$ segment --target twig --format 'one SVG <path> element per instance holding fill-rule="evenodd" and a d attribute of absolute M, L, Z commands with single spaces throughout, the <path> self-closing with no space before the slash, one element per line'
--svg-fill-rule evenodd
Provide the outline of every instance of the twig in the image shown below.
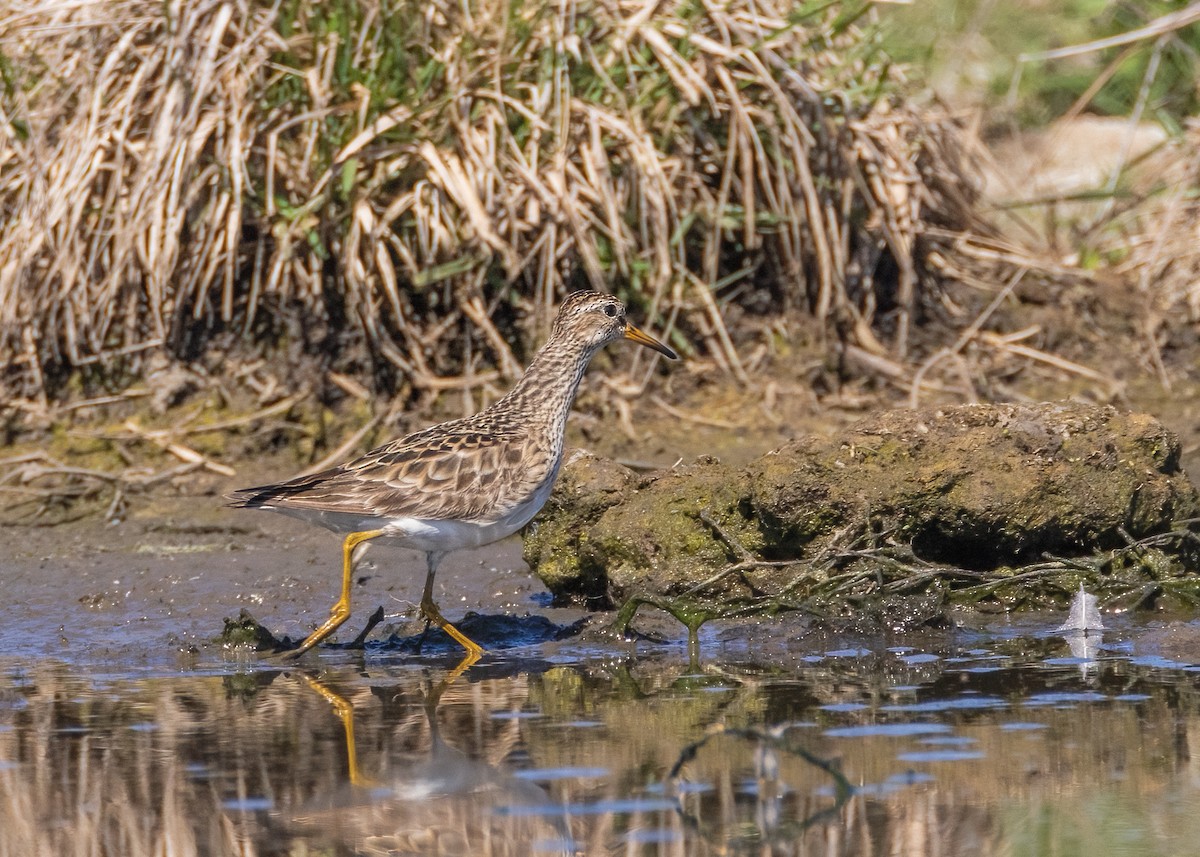
<path fill-rule="evenodd" d="M 1003 337 L 984 332 L 981 337 L 985 342 L 1002 350 L 1040 362 L 1068 372 L 1105 384 L 1113 393 L 1121 388 L 1121 383 L 1114 378 L 1098 371 L 1050 353 L 1027 346 L 1007 342 Z"/>
<path fill-rule="evenodd" d="M 271 405 L 247 415 L 210 423 L 185 427 L 180 429 L 180 433 L 187 435 L 201 434 L 213 432 L 223 432 L 274 416 L 288 411 L 299 401 L 303 398 L 305 394 L 297 394 L 287 397 Z"/>
<path fill-rule="evenodd" d="M 757 558 L 738 540 L 724 529 L 707 511 L 701 511 L 698 516 L 700 520 L 710 527 L 715 534 L 741 557 L 741 561 L 725 568 L 709 578 L 697 584 L 685 591 L 684 596 L 692 595 L 713 585 L 728 576 L 738 574 L 754 595 L 767 594 L 745 576 L 745 572 L 761 568 L 784 567 L 797 564 L 796 560 L 767 561 Z"/>
<path fill-rule="evenodd" d="M 937 352 L 925 361 L 914 374 L 910 390 L 909 405 L 913 410 L 919 406 L 919 393 L 925 374 L 941 359 L 958 354 L 978 333 L 983 326 L 1023 279 L 1028 269 L 1022 266 L 1011 278 L 974 320 L 959 336 L 953 345 Z"/>
<path fill-rule="evenodd" d="M 141 439 L 152 443 L 184 462 L 188 464 L 196 464 L 221 475 L 228 476 L 235 476 L 237 471 L 226 465 L 221 464 L 210 459 L 201 453 L 173 439 L 170 432 L 163 430 L 148 430 L 141 427 L 132 419 L 127 419 L 122 426 Z"/>
<path fill-rule="evenodd" d="M 360 649 L 364 647 L 365 640 L 372 630 L 384 620 L 385 616 L 384 608 L 380 605 L 370 616 L 366 624 L 360 633 L 345 647 L 349 649 Z"/>
<path fill-rule="evenodd" d="M 657 395 L 652 395 L 651 400 L 655 405 L 669 415 L 675 418 L 700 425 L 729 430 L 737 430 L 745 428 L 744 425 L 721 419 L 705 416 L 686 411 L 671 405 Z"/>
<path fill-rule="evenodd" d="M 484 309 L 482 301 L 476 294 L 460 301 L 459 305 L 463 313 L 483 332 L 488 343 L 499 358 L 502 373 L 508 380 L 515 380 L 523 371 L 504 338 L 491 321 Z"/>
<path fill-rule="evenodd" d="M 357 447 L 363 438 L 376 428 L 385 418 L 384 414 L 376 414 L 365 424 L 351 435 L 341 444 L 327 455 L 309 467 L 301 471 L 297 476 L 308 476 L 325 470 L 348 457 L 349 453 Z M 389 411 L 386 418 L 390 420 L 393 412 Z"/>
<path fill-rule="evenodd" d="M 681 270 L 688 282 L 690 282 L 705 308 L 708 319 L 724 359 L 734 377 L 743 384 L 749 384 L 749 380 L 728 332 L 709 285 L 687 270 Z"/>
<path fill-rule="evenodd" d="M 1193 3 L 1184 9 L 1159 17 L 1143 27 L 1113 36 L 1076 45 L 1039 52 L 1021 53 L 1018 58 L 1019 64 L 1065 58 L 1098 51 L 1161 36 L 1178 30 L 1200 21 L 1200 3 Z"/>
<path fill-rule="evenodd" d="M 120 402 L 128 401 L 129 399 L 149 396 L 151 391 L 139 389 L 132 389 L 116 395 L 98 397 L 70 403 L 59 406 L 61 412 L 66 412 Z"/>

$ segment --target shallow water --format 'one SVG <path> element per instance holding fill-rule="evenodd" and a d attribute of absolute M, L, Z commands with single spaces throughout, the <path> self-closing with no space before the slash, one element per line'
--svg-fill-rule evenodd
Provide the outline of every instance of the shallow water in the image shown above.
<path fill-rule="evenodd" d="M 0 627 L 0 855 L 538 854 L 1107 855 L 1191 854 L 1200 840 L 1200 765 L 1190 747 L 1200 737 L 1199 624 L 1180 617 L 1112 618 L 1104 634 L 1069 640 L 1054 632 L 1066 614 L 1011 618 L 962 615 L 954 628 L 905 636 L 833 636 L 787 616 L 751 625 L 708 626 L 690 653 L 681 632 L 655 615 L 638 620 L 671 640 L 626 642 L 589 632 L 552 642 L 544 617 L 563 627 L 578 615 L 551 609 L 512 553 L 448 560 L 447 590 L 465 592 L 465 606 L 507 618 L 484 661 L 458 673 L 453 649 L 433 643 L 417 656 L 401 645 L 371 642 L 363 652 L 329 648 L 288 669 L 204 643 L 240 605 L 255 605 L 302 625 L 327 609 L 334 576 L 322 565 L 281 565 L 304 546 L 273 538 L 232 557 L 219 551 L 144 552 L 133 538 L 125 551 L 18 558 L 3 570 L 14 619 Z M 370 586 L 355 606 L 357 623 L 379 600 L 407 604 L 418 577 L 384 597 Z M 465 608 L 449 597 L 442 604 L 453 617 Z"/>
<path fill-rule="evenodd" d="M 1159 655 L 1138 655 L 1138 641 L 1164 629 L 1132 626 L 1106 634 L 1101 648 L 1078 659 L 1061 639 L 1009 624 L 1002 629 L 955 630 L 910 647 L 894 640 L 853 640 L 840 647 L 757 660 L 709 634 L 694 660 L 678 645 L 639 646 L 638 653 L 582 652 L 539 660 L 536 651 L 495 655 L 455 677 L 451 662 L 374 654 L 316 658 L 312 669 L 284 671 L 229 663 L 189 669 L 96 672 L 49 660 L 0 664 L 0 854 L 692 854 L 1185 854 L 1200 841 L 1200 765 L 1191 757 L 1200 722 L 1197 668 Z"/>

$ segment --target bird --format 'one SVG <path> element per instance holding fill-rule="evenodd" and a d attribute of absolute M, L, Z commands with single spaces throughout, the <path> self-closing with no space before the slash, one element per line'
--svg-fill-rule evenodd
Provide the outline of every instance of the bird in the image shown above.
<path fill-rule="evenodd" d="M 466 660 L 474 662 L 484 650 L 445 619 L 433 598 L 433 584 L 440 561 L 451 551 L 490 544 L 518 531 L 538 513 L 549 497 L 563 461 L 565 425 L 584 374 L 593 356 L 604 346 L 625 338 L 675 360 L 676 351 L 628 322 L 626 305 L 615 296 L 593 290 L 569 293 L 561 304 L 549 335 L 511 391 L 475 415 L 444 422 L 393 440 L 341 465 L 276 484 L 238 490 L 226 495 L 231 507 L 269 510 L 319 525 L 343 535 L 341 592 L 327 619 L 285 657 L 299 657 L 330 636 L 351 614 L 351 590 L 356 548 L 368 542 L 392 544 L 425 552 L 426 578 L 419 610 L 426 621 L 437 625 L 466 650 Z"/>

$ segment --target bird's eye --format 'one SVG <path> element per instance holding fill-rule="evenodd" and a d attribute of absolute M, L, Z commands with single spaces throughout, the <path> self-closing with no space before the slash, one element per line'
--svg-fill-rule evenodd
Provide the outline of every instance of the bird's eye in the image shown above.
<path fill-rule="evenodd" d="M 617 310 L 616 307 L 610 304 L 603 305 L 603 311 L 606 316 L 610 318 L 615 318 L 617 314 Z"/>

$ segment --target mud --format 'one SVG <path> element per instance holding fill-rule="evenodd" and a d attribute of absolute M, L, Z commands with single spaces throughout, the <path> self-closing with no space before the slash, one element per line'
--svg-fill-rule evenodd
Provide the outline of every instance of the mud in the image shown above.
<path fill-rule="evenodd" d="M 1196 541 L 1182 523 L 1197 512 L 1197 492 L 1180 467 L 1180 443 L 1160 422 L 1148 416 L 1070 402 L 1034 405 L 973 405 L 939 409 L 885 411 L 843 430 L 833 440 L 798 438 L 738 469 L 710 456 L 660 472 L 638 474 L 612 461 L 581 454 L 569 460 L 539 522 L 525 536 L 525 557 L 559 602 L 616 608 L 633 598 L 683 598 L 672 611 L 743 616 L 798 608 L 832 615 L 887 611 L 879 605 L 901 594 L 1006 608 L 1064 605 L 1081 583 L 1131 592 L 1167 581 L 1190 594 L 1200 581 L 1191 576 Z M 710 607 L 685 603 L 690 596 L 709 599 Z M 1045 561 L 1056 557 L 1071 558 L 1052 570 Z"/>
<path fill-rule="evenodd" d="M 5 527 L 6 551 L 0 562 L 8 614 L 0 629 L 0 653 L 21 658 L 52 658 L 74 663 L 122 665 L 129 668 L 208 663 L 246 655 L 229 650 L 219 640 L 225 621 L 246 610 L 278 637 L 302 638 L 326 617 L 340 586 L 340 542 L 336 535 L 275 515 L 224 510 L 215 496 L 167 499 L 116 525 L 90 520 L 64 527 Z M 583 611 L 542 608 L 546 591 L 521 562 L 519 542 L 511 540 L 480 549 L 450 554 L 438 570 L 436 599 L 447 615 L 457 620 L 469 612 L 502 617 L 536 612 L 560 628 L 582 619 Z M 372 639 L 412 635 L 424 626 L 415 616 L 425 575 L 423 555 L 401 549 L 372 547 L 358 565 L 352 605 L 355 612 L 334 640 L 352 641 L 377 607 L 386 615 Z M 494 635 L 475 618 L 474 625 L 492 645 L 513 645 Z M 443 655 L 452 650 L 434 638 L 428 651 Z M 531 641 L 545 642 L 546 632 Z"/>

